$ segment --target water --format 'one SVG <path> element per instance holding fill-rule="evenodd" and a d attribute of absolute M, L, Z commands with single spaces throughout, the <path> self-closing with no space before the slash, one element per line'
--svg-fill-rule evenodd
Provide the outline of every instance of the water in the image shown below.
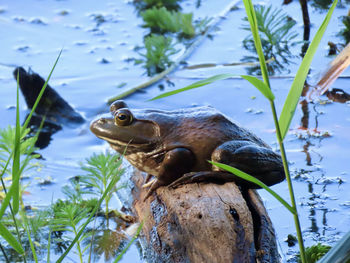
<path fill-rule="evenodd" d="M 94 152 L 103 151 L 109 147 L 105 142 L 96 138 L 89 130 L 89 122 L 100 114 L 108 111 L 107 99 L 148 79 L 142 66 L 127 62 L 128 58 L 138 58 L 134 48 L 142 45 L 142 39 L 147 30 L 141 27 L 142 21 L 137 15 L 133 5 L 127 1 L 94 1 L 58 1 L 23 0 L 21 1 L 0 1 L 0 33 L 2 37 L 0 57 L 0 128 L 15 124 L 15 84 L 12 75 L 13 65 L 28 67 L 43 76 L 47 76 L 59 52 L 63 47 L 63 53 L 50 83 L 69 103 L 87 119 L 86 123 L 77 127 L 67 127 L 53 135 L 49 147 L 39 151 L 45 159 L 42 171 L 31 177 L 25 201 L 33 206 L 50 205 L 52 199 L 62 198 L 61 187 L 67 183 L 69 178 L 80 173 L 79 163 Z M 309 115 L 309 133 L 300 128 L 303 112 L 299 104 L 286 140 L 286 147 L 293 177 L 299 212 L 307 246 L 320 242 L 333 245 L 349 230 L 350 218 L 349 192 L 350 120 L 350 103 L 330 103 L 316 102 L 307 104 Z M 274 132 L 274 126 L 269 106 L 265 98 L 244 80 L 230 79 L 168 98 L 151 102 L 147 100 L 161 93 L 159 83 L 168 91 L 173 88 L 163 81 L 126 99 L 131 108 L 149 108 L 172 109 L 194 105 L 212 105 L 250 129 L 277 150 L 277 145 Z M 240 3 L 238 10 L 232 11 L 213 34 L 213 39 L 206 39 L 188 59 L 188 64 L 214 63 L 218 64 L 239 62 L 242 57 L 251 54 L 242 48 L 241 42 L 248 34 L 241 29 L 244 12 Z M 297 251 L 297 247 L 289 248 L 285 241 L 287 235 L 295 233 L 292 217 L 286 209 L 264 191 L 260 192 L 276 230 L 283 262 L 288 260 Z M 315 82 L 332 58 L 326 56 L 328 40 L 338 43 L 342 40 L 336 34 L 342 26 L 338 17 L 347 13 L 346 8 L 337 8 L 331 23 L 312 64 L 311 81 Z M 167 77 L 176 89 L 205 77 L 220 73 L 247 74 L 244 66 L 228 67 L 220 65 L 213 68 L 202 68 L 188 71 L 182 67 Z M 276 100 L 277 111 L 280 112 L 298 66 L 301 44 L 291 48 L 294 55 L 291 65 L 270 81 Z M 214 4 L 210 1 L 202 1 L 198 10 L 190 0 L 182 3 L 184 13 L 194 11 L 195 18 L 216 15 L 231 1 L 219 0 Z M 298 22 L 295 28 L 299 33 L 298 41 L 302 36 L 302 19 L 298 1 L 282 8 Z M 312 24 L 311 37 L 315 31 L 325 13 L 310 7 Z M 123 258 L 123 262 L 142 262 L 135 244 Z M 283 197 L 289 201 L 287 182 L 272 187 Z M 336 81 L 333 86 L 350 93 L 347 77 Z M 42 186 L 35 177 L 45 178 L 49 176 L 53 178 L 54 184 Z M 24 100 L 20 97 L 21 117 L 25 116 L 27 111 Z M 116 87 L 122 83 L 128 84 L 122 88 Z M 75 255 L 71 254 L 72 261 L 76 260 Z M 319 136 L 327 133 L 332 136 Z M 349 75 L 347 70 L 343 75 Z M 328 99 L 323 95 L 322 100 Z"/>

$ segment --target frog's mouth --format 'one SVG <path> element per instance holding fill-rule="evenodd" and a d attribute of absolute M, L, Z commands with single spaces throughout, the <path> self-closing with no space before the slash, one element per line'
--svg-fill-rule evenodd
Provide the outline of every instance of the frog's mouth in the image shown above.
<path fill-rule="evenodd" d="M 139 147 L 146 146 L 150 144 L 149 142 L 145 143 L 134 143 L 132 138 L 131 140 L 130 138 L 129 142 L 126 142 L 118 140 L 103 136 L 100 136 L 96 135 L 97 137 L 106 141 L 113 146 L 117 146 L 115 147 L 122 146 L 126 146 L 126 147 L 130 146 Z"/>

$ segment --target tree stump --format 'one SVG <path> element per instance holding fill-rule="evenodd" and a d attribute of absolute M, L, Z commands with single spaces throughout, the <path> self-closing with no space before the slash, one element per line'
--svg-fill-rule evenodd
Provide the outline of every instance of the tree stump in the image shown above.
<path fill-rule="evenodd" d="M 133 211 L 139 221 L 144 221 L 141 238 L 147 262 L 183 262 L 200 263 L 207 262 L 214 263 L 235 262 L 239 263 L 250 262 L 280 262 L 273 227 L 261 200 L 259 196 L 255 190 L 249 190 L 241 191 L 235 183 L 231 182 L 220 185 L 211 183 L 190 184 L 184 185 L 176 189 L 170 189 L 166 187 L 161 187 L 150 197 L 146 201 L 142 200 L 148 190 L 141 188 L 146 174 L 136 171 L 131 179 L 135 183 L 131 193 L 134 199 L 133 206 Z"/>

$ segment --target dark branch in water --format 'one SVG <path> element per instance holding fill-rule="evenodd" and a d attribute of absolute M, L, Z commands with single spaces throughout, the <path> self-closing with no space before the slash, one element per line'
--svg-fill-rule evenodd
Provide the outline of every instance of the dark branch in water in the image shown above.
<path fill-rule="evenodd" d="M 59 123 L 66 122 L 79 123 L 83 123 L 84 121 L 83 117 L 70 106 L 53 88 L 48 85 L 35 111 L 36 114 L 41 115 L 46 115 L 48 119 L 53 118 Z M 45 81 L 40 75 L 36 73 L 31 71 L 27 72 L 21 67 L 17 67 L 13 73 L 16 80 L 19 73 L 19 83 L 21 91 L 25 99 L 27 105 L 30 110 L 33 106 L 45 82 Z"/>
<path fill-rule="evenodd" d="M 307 1 L 305 0 L 301 0 L 299 1 L 301 6 L 303 18 L 304 28 L 303 41 L 304 39 L 305 43 L 302 47 L 302 51 L 301 55 L 303 58 L 309 46 L 310 32 L 310 19 L 308 10 Z"/>

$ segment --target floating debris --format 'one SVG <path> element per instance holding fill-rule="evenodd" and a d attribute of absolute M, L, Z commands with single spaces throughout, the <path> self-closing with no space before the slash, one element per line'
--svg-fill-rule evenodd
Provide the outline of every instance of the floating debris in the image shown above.
<path fill-rule="evenodd" d="M 30 23 L 38 25 L 46 25 L 48 24 L 41 19 L 39 18 L 34 18 L 30 20 Z"/>
<path fill-rule="evenodd" d="M 70 12 L 67 10 L 60 10 L 62 11 L 59 11 L 56 13 L 62 16 L 65 16 L 69 14 Z"/>
<path fill-rule="evenodd" d="M 98 62 L 102 64 L 107 64 L 112 63 L 110 61 L 105 58 L 103 58 Z"/>

